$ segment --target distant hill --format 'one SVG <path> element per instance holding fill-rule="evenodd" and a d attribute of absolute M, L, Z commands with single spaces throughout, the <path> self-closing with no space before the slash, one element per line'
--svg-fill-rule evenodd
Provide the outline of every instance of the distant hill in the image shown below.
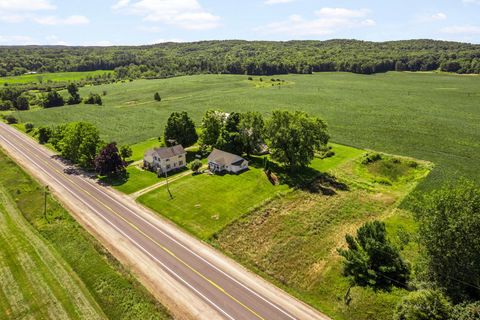
<path fill-rule="evenodd" d="M 75 71 L 116 70 L 119 77 L 123 78 L 152 77 L 163 77 L 187 74 L 210 73 L 222 73 L 263 75 L 293 73 L 307 73 L 325 71 L 343 71 L 367 74 L 390 71 L 425 71 L 438 70 L 460 73 L 480 73 L 480 45 L 432 40 L 414 40 L 379 42 L 371 42 L 354 40 L 294 41 L 282 42 L 228 40 L 224 41 L 206 41 L 187 43 L 166 43 L 144 46 L 86 47 L 51 46 L 0 46 L 0 76 L 23 74 L 29 72 L 56 72 Z"/>

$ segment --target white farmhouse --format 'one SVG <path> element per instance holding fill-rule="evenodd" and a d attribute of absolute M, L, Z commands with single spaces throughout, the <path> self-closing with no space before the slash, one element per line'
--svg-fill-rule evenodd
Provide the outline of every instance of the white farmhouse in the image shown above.
<path fill-rule="evenodd" d="M 214 173 L 228 172 L 229 173 L 238 173 L 247 169 L 248 169 L 248 161 L 237 155 L 220 150 L 214 149 L 208 157 L 208 162 L 209 170 Z"/>
<path fill-rule="evenodd" d="M 144 156 L 144 168 L 157 172 L 159 175 L 174 170 L 178 170 L 184 168 L 186 165 L 186 153 L 182 145 L 176 145 L 171 147 L 155 148 L 147 151 Z"/>

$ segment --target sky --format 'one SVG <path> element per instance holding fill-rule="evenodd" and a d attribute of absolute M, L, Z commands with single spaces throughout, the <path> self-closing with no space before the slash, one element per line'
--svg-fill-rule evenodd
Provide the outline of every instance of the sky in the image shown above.
<path fill-rule="evenodd" d="M 31 44 L 48 45 L 141 45 L 172 41 L 179 42 L 232 39 L 281 41 L 288 40 L 322 40 L 343 38 L 376 41 L 415 39 L 433 39 L 480 43 L 480 0 L 406 0 L 400 1 L 378 0 L 236 0 L 27 0 L 0 0 L 0 45 L 27 45 Z"/>

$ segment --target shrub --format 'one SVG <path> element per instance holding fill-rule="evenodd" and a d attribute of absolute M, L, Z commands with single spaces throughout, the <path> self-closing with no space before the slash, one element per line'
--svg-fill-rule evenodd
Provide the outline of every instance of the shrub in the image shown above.
<path fill-rule="evenodd" d="M 190 163 L 190 169 L 196 173 L 198 172 L 198 171 L 202 166 L 203 165 L 201 161 L 197 159 L 196 159 Z"/>
<path fill-rule="evenodd" d="M 450 304 L 440 291 L 436 290 L 420 290 L 412 292 L 401 301 L 397 306 L 394 316 L 394 320 L 446 320 L 450 318 L 451 308 Z"/>
<path fill-rule="evenodd" d="M 418 167 L 418 163 L 416 161 L 412 160 L 407 160 L 409 161 L 406 161 L 407 166 L 411 168 L 416 168 Z"/>
<path fill-rule="evenodd" d="M 8 124 L 14 124 L 18 123 L 18 119 L 12 115 L 7 115 L 3 118 L 7 121 Z"/>
<path fill-rule="evenodd" d="M 48 143 L 52 134 L 52 130 L 50 128 L 46 127 L 39 127 L 37 131 L 38 139 L 39 143 L 42 144 Z"/>
<path fill-rule="evenodd" d="M 103 103 L 101 98 L 99 94 L 90 93 L 90 95 L 85 99 L 84 103 L 87 104 L 93 104 L 102 105 Z"/>
<path fill-rule="evenodd" d="M 160 103 L 161 99 L 161 98 L 158 92 L 157 91 L 154 95 L 154 99 L 155 101 L 159 101 Z"/>
<path fill-rule="evenodd" d="M 248 77 L 249 82 L 250 81 L 253 81 L 253 78 L 252 77 Z"/>
<path fill-rule="evenodd" d="M 464 303 L 457 305 L 453 308 L 453 311 L 451 317 L 452 320 L 476 320 L 480 319 L 480 301 L 475 301 L 477 302 L 469 303 Z"/>
<path fill-rule="evenodd" d="M 373 163 L 382 159 L 382 156 L 378 153 L 367 153 L 364 157 L 362 161 L 362 164 L 366 165 L 367 164 Z"/>
<path fill-rule="evenodd" d="M 131 157 L 133 153 L 133 152 L 130 146 L 126 145 L 122 145 L 120 149 L 120 154 L 121 156 L 124 160 Z"/>
<path fill-rule="evenodd" d="M 3 101 L 0 101 L 0 111 L 5 111 L 13 109 L 13 105 L 11 101 L 7 100 Z"/>
<path fill-rule="evenodd" d="M 33 124 L 29 122 L 27 123 L 25 123 L 25 126 L 24 124 L 26 132 L 28 133 L 32 131 L 34 127 L 34 124 Z"/>

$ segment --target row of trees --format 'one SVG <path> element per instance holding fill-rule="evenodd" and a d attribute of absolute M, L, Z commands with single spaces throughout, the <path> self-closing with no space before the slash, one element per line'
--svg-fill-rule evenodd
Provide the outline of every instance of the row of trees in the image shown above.
<path fill-rule="evenodd" d="M 88 97 L 84 99 L 82 99 L 79 93 L 78 87 L 75 83 L 71 83 L 66 87 L 69 94 L 67 101 L 60 95 L 58 91 L 49 89 L 43 97 L 42 104 L 44 108 L 58 107 L 66 104 L 73 105 L 81 103 L 82 101 L 86 104 L 94 104 L 101 105 L 103 104 L 100 94 L 90 93 Z"/>
<path fill-rule="evenodd" d="M 147 78 L 162 77 L 185 74 L 214 73 L 265 75 L 291 73 L 307 73 L 325 71 L 342 71 L 362 73 L 366 74 L 394 70 L 424 71 L 440 69 L 446 71 L 462 73 L 480 73 L 480 46 L 471 44 L 429 40 L 394 41 L 381 43 L 351 40 L 305 41 L 274 42 L 264 41 L 205 41 L 193 43 L 166 43 L 148 46 L 130 47 L 0 47 L 0 76 L 22 74 L 27 71 L 48 72 L 104 70 L 116 70 L 116 77 L 122 79 L 143 77 Z"/>
<path fill-rule="evenodd" d="M 36 134 L 40 144 L 50 143 L 60 154 L 63 158 L 72 162 L 87 170 L 95 169 L 98 174 L 109 176 L 123 176 L 125 172 L 127 158 L 131 157 L 132 153 L 131 147 L 126 146 L 122 146 L 119 150 L 115 142 L 106 144 L 100 138 L 98 129 L 90 123 L 82 122 L 74 122 L 50 128 L 48 127 L 42 127 L 38 128 Z"/>
<path fill-rule="evenodd" d="M 480 239 L 478 235 L 480 228 L 480 187 L 473 182 L 461 179 L 456 185 L 449 185 L 420 197 L 412 208 L 419 226 L 418 237 L 422 248 L 423 263 L 417 266 L 415 274 L 410 275 L 410 267 L 402 258 L 397 247 L 388 240 L 384 223 L 376 221 L 367 223 L 357 230 L 357 236 L 346 235 L 348 248 L 339 250 L 340 255 L 344 257 L 344 274 L 351 279 L 351 285 L 368 286 L 378 290 L 388 290 L 393 286 L 404 288 L 413 291 L 399 303 L 395 315 L 396 320 L 462 319 L 467 320 L 480 319 Z"/>
<path fill-rule="evenodd" d="M 191 146 L 199 140 L 202 150 L 215 148 L 233 153 L 250 155 L 268 147 L 273 159 L 293 169 L 299 167 L 307 166 L 314 157 L 315 151 L 326 145 L 329 138 L 326 124 L 320 119 L 309 115 L 303 112 L 275 111 L 267 122 L 259 112 L 228 113 L 218 110 L 208 110 L 202 120 L 200 136 L 196 131 L 195 124 L 186 112 L 173 112 L 167 122 L 164 133 L 164 140 L 167 145 L 181 144 L 185 147 Z"/>
<path fill-rule="evenodd" d="M 79 93 L 78 86 L 74 83 L 69 83 L 66 89 L 68 90 L 69 96 L 66 100 L 58 91 L 51 88 L 47 88 L 45 93 L 38 96 L 29 92 L 28 88 L 14 87 L 7 87 L 0 90 L 0 111 L 11 110 L 28 110 L 32 104 L 36 105 L 40 105 L 45 108 L 49 108 L 67 105 L 73 105 L 81 103 L 82 101 L 86 104 L 93 104 L 102 105 L 102 99 L 100 95 L 92 93 L 86 98 L 82 99 Z"/>

